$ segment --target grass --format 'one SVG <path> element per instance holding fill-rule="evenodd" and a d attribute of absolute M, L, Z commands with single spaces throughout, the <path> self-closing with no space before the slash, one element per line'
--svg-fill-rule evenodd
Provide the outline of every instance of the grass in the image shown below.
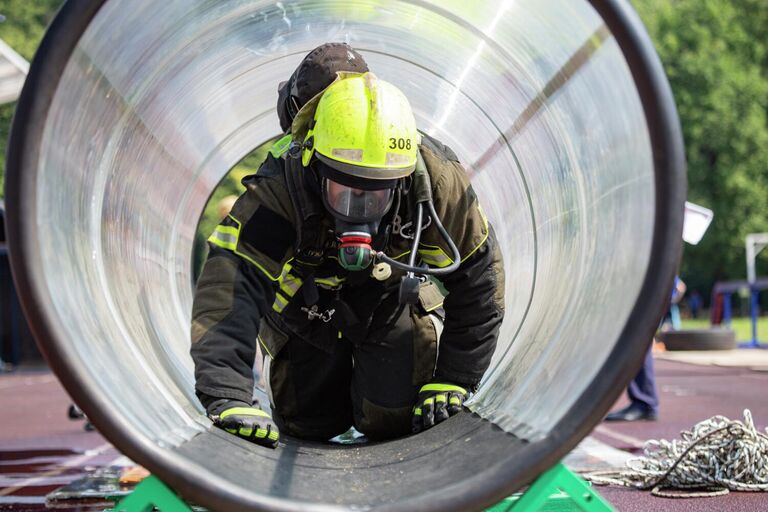
<path fill-rule="evenodd" d="M 749 318 L 739 317 L 741 318 L 732 318 L 731 327 L 735 332 L 737 341 L 741 342 L 751 340 L 751 322 Z M 710 323 L 709 318 L 689 319 L 682 319 L 682 329 L 705 329 L 710 328 Z M 768 317 L 764 316 L 758 319 L 758 339 L 764 343 L 768 343 Z"/>

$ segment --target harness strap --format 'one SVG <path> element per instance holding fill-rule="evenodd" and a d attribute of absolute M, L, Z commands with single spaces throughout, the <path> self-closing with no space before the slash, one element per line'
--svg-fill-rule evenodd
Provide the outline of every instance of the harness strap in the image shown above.
<path fill-rule="evenodd" d="M 306 305 L 311 305 L 318 303 L 319 295 L 314 277 L 315 271 L 322 261 L 324 251 L 321 243 L 322 231 L 323 207 L 319 200 L 313 196 L 308 186 L 306 173 L 311 171 L 303 167 L 300 158 L 292 157 L 289 152 L 285 157 L 286 166 L 285 175 L 289 194 L 294 207 L 296 231 L 296 255 L 294 259 L 293 267 L 303 280 L 302 291 Z"/>

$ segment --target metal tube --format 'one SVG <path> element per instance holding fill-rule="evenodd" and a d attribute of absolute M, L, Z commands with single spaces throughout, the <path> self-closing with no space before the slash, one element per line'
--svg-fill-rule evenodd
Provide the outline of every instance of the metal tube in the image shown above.
<path fill-rule="evenodd" d="M 562 457 L 598 422 L 640 365 L 668 298 L 681 247 L 685 176 L 682 141 L 673 100 L 660 63 L 636 15 L 625 1 L 531 0 L 485 2 L 483 10 L 461 1 L 337 1 L 99 0 L 65 3 L 42 42 L 19 101 L 9 148 L 6 183 L 7 219 L 13 269 L 27 318 L 53 369 L 91 420 L 115 445 L 189 499 L 216 510 L 466 510 L 487 507 L 527 483 Z M 212 429 L 194 395 L 189 343 L 191 249 L 198 218 L 217 181 L 253 148 L 277 135 L 276 89 L 309 50 L 327 40 L 346 40 L 362 52 L 377 75 L 400 86 L 413 104 L 419 126 L 456 150 L 500 239 L 507 275 L 506 316 L 493 365 L 467 412 L 417 436 L 370 446 L 344 448 L 290 441 L 276 451 L 265 450 Z"/>

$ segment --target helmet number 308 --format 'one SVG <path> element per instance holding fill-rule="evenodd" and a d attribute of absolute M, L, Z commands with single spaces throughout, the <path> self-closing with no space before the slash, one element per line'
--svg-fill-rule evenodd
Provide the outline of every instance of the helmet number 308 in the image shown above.
<path fill-rule="evenodd" d="M 389 149 L 398 149 L 402 150 L 404 149 L 411 150 L 411 140 L 403 138 L 389 138 Z"/>

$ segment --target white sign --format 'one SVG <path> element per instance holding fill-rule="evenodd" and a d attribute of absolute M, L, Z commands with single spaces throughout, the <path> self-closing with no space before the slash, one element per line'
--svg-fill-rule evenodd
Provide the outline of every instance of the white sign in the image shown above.
<path fill-rule="evenodd" d="M 686 201 L 685 206 L 685 211 L 683 233 L 683 240 L 688 243 L 694 245 L 698 244 L 707 230 L 712 221 L 714 215 L 712 210 L 695 204 L 690 202 Z"/>

